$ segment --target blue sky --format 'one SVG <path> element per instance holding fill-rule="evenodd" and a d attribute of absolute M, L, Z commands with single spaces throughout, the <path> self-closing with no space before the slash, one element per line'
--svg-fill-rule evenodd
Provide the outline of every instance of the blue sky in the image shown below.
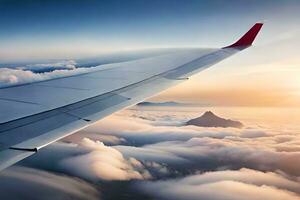
<path fill-rule="evenodd" d="M 41 0 L 1 0 L 0 7 L 0 22 L 1 26 L 0 37 L 0 59 L 12 59 L 33 57 L 50 58 L 76 57 L 109 50 L 129 49 L 155 47 L 213 46 L 217 47 L 225 45 L 239 37 L 242 31 L 247 30 L 254 22 L 266 20 L 269 24 L 263 41 L 267 42 L 271 39 L 272 32 L 276 38 L 279 24 L 280 30 L 289 29 L 297 29 L 299 16 L 298 11 L 300 7 L 299 1 L 255 1 L 228 1 L 222 0 L 209 1 L 191 0 L 187 1 L 171 0 L 132 0 L 128 1 L 116 0 L 112 1 L 106 0 L 102 1 L 90 0 L 83 1 L 77 0 L 63 0 L 59 1 Z"/>

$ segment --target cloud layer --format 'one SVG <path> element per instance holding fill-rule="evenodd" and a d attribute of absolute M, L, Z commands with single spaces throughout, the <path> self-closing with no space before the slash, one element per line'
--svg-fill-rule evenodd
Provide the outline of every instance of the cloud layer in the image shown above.
<path fill-rule="evenodd" d="M 123 139 L 120 145 L 114 146 L 127 157 L 133 157 L 142 161 L 163 162 L 175 166 L 189 166 L 189 169 L 214 170 L 220 168 L 238 169 L 244 167 L 248 167 L 259 170 L 266 170 L 271 171 L 280 170 L 290 175 L 299 176 L 300 162 L 292 162 L 300 159 L 299 145 L 300 139 L 296 134 L 265 129 L 247 127 L 243 130 L 215 128 L 206 129 L 190 126 L 175 126 L 153 125 L 153 121 L 133 117 L 128 119 L 122 115 L 114 116 L 103 120 L 96 125 L 87 129 L 82 132 L 86 137 L 91 136 L 97 132 L 101 135 L 107 135 Z M 118 127 L 113 125 L 118 123 Z"/>
<path fill-rule="evenodd" d="M 78 176 L 91 180 L 96 180 L 100 179 L 105 180 L 124 180 L 139 179 L 150 178 L 150 176 L 143 166 L 139 161 L 132 157 L 125 159 L 122 154 L 117 150 L 109 146 L 105 146 L 102 142 L 98 141 L 94 141 L 87 138 L 84 138 L 81 143 L 81 146 L 88 149 L 90 151 L 85 154 L 64 159 L 60 162 L 60 166 L 66 170 Z"/>
<path fill-rule="evenodd" d="M 94 183 L 112 181 L 121 181 L 123 187 L 136 181 L 135 190 L 129 189 L 134 195 L 139 192 L 158 199 L 206 199 L 210 200 L 227 199 L 276 199 L 292 200 L 300 198 L 300 176 L 299 172 L 300 166 L 300 153 L 299 149 L 300 137 L 289 129 L 277 130 L 248 125 L 244 129 L 225 128 L 203 128 L 191 126 L 181 126 L 189 118 L 186 114 L 167 112 L 151 112 L 136 110 L 128 110 L 117 113 L 113 116 L 107 118 L 94 125 L 42 150 L 36 155 L 23 162 L 22 165 L 44 169 L 77 177 Z"/>
<path fill-rule="evenodd" d="M 144 179 L 150 179 L 151 176 L 142 163 L 136 159 L 132 157 L 125 158 L 121 152 L 114 148 L 105 145 L 101 142 L 92 140 L 88 138 L 84 138 L 77 144 L 57 143 L 44 150 L 42 150 L 35 156 L 30 158 L 24 162 L 26 166 L 30 166 L 57 172 L 64 173 L 94 182 L 105 180 L 107 181 L 112 180 L 121 180 Z M 42 163 L 38 160 L 45 160 Z"/>
<path fill-rule="evenodd" d="M 0 199 L 23 199 L 38 200 L 42 198 L 46 200 L 55 199 L 59 200 L 68 199 L 82 200 L 85 199 L 95 200 L 100 198 L 100 194 L 97 189 L 88 183 L 74 178 L 61 175 L 58 175 L 40 170 L 21 167 L 14 167 L 4 171 L 0 173 Z"/>
<path fill-rule="evenodd" d="M 300 183 L 293 181 L 291 181 L 280 175 L 271 172 L 265 173 L 248 169 L 241 169 L 237 171 L 233 171 L 229 170 L 227 171 L 209 172 L 202 174 L 189 176 L 185 178 L 172 180 L 149 182 L 137 185 L 139 187 L 147 193 L 160 199 L 196 200 L 261 200 L 265 199 L 282 200 L 286 199 L 293 200 L 298 200 L 299 196 L 295 193 L 300 193 Z"/>
<path fill-rule="evenodd" d="M 89 72 L 100 69 L 97 66 L 88 68 L 76 68 L 76 62 L 72 60 L 68 60 L 66 61 L 57 62 L 53 63 L 35 64 L 22 66 L 14 68 L 6 68 L 4 67 L 0 68 L 0 88 L 9 86 L 14 85 L 29 83 L 57 78 L 74 75 Z"/>

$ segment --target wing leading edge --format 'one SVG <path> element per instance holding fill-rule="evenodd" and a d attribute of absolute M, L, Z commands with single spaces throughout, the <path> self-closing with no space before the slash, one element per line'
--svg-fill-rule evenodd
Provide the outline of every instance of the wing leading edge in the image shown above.
<path fill-rule="evenodd" d="M 239 40 L 235 43 L 229 46 L 219 49 L 210 49 L 206 50 L 198 49 L 191 49 L 175 51 L 162 55 L 130 61 L 105 65 L 99 70 L 74 76 L 0 89 L 0 113 L 5 113 L 0 116 L 0 171 L 27 157 L 37 152 L 41 148 L 86 127 L 107 116 L 117 111 L 142 101 L 161 92 L 166 89 L 185 81 L 191 76 L 250 46 L 261 28 L 263 24 L 257 23 Z"/>

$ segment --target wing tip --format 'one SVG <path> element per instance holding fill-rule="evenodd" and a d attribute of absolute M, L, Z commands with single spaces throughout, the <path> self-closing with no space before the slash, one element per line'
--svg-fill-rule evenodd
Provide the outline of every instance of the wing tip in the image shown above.
<path fill-rule="evenodd" d="M 262 22 L 257 22 L 257 23 L 253 25 L 251 29 L 247 32 L 236 42 L 228 46 L 222 48 L 242 48 L 246 47 L 251 46 L 257 35 L 261 29 L 264 23 Z"/>

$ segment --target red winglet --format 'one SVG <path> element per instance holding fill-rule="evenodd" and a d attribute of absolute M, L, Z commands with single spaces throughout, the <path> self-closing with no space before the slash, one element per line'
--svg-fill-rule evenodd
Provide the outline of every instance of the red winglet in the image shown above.
<path fill-rule="evenodd" d="M 226 48 L 235 48 L 251 46 L 255 38 L 262 27 L 263 25 L 263 23 L 256 23 L 251 29 L 236 42 L 233 44 L 229 46 L 223 47 Z"/>

